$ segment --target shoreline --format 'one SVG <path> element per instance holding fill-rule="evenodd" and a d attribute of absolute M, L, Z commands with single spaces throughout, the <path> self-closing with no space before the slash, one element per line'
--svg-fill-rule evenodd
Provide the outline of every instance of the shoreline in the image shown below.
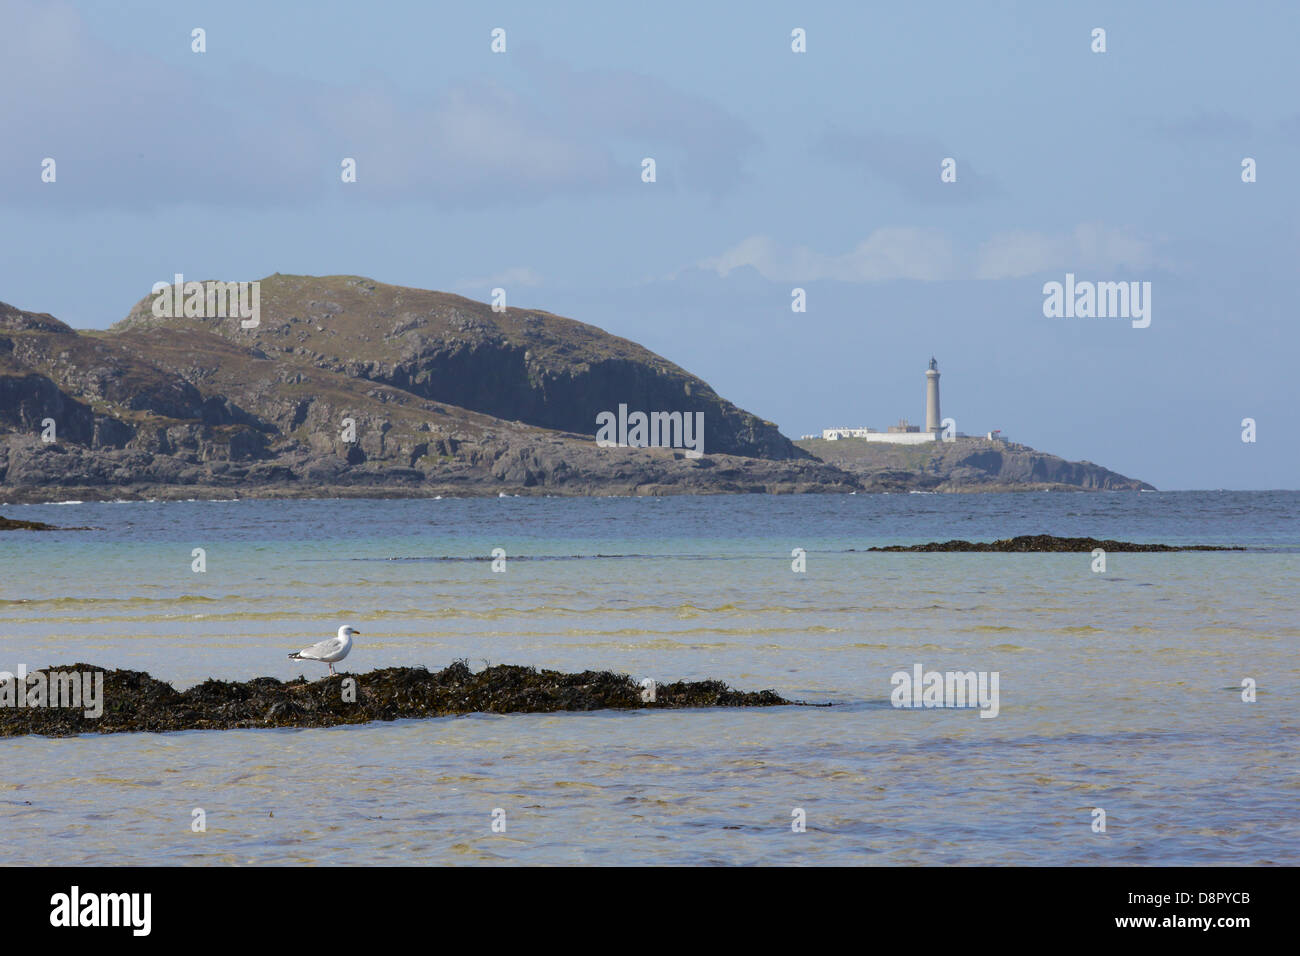
<path fill-rule="evenodd" d="M 304 488 L 276 485 L 243 487 L 237 492 L 228 486 L 149 486 L 0 488 L 0 507 L 12 505 L 48 505 L 99 502 L 286 500 L 379 500 L 527 498 L 701 497 L 752 495 L 791 495 L 1014 494 L 1023 493 L 1138 494 L 1136 489 L 1095 489 L 1055 484 L 1015 485 L 993 484 L 921 491 L 898 491 L 817 486 L 763 489 L 708 489 L 653 485 L 618 486 L 599 491 L 568 490 L 562 487 L 544 488 L 533 486 L 498 486 L 479 490 L 458 486 L 433 486 L 426 488 L 397 488 L 380 485 L 339 485 Z"/>

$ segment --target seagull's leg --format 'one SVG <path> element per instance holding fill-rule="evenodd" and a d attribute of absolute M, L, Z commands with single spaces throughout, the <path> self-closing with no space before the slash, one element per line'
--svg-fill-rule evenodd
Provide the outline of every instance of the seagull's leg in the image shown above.
<path fill-rule="evenodd" d="M 336 675 L 336 671 L 334 669 L 332 662 L 329 662 L 329 670 L 331 675 Z"/>

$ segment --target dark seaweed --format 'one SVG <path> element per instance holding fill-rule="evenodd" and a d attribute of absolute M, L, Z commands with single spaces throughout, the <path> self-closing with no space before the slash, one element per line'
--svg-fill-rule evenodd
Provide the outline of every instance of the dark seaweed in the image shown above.
<path fill-rule="evenodd" d="M 615 709 L 661 709 L 776 706 L 792 704 L 771 690 L 742 693 L 718 681 L 658 683 L 653 704 L 641 700 L 642 689 L 629 675 L 594 671 L 571 674 L 512 665 L 495 665 L 475 673 L 461 660 L 440 671 L 406 667 L 387 668 L 357 675 L 342 673 L 311 682 L 302 676 L 287 683 L 267 676 L 237 683 L 211 679 L 182 692 L 142 671 L 107 670 L 94 665 L 77 664 L 48 668 L 62 673 L 104 671 L 103 712 L 99 718 L 85 717 L 83 709 L 44 707 L 0 707 L 0 737 L 30 734 L 61 736 L 99 732 L 160 732 L 199 729 L 315 727 L 474 713 L 537 713 Z M 355 702 L 345 701 L 345 681 L 355 681 Z"/>

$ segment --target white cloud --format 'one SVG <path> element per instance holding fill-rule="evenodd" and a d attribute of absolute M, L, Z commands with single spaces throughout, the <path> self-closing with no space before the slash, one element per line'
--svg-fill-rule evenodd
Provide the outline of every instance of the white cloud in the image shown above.
<path fill-rule="evenodd" d="M 907 279 L 930 281 L 960 279 L 1009 279 L 1056 271 L 1147 269 L 1161 266 L 1152 243 L 1127 231 L 1094 224 L 1081 224 L 1072 233 L 1057 235 L 1026 231 L 996 233 L 973 249 L 960 249 L 940 230 L 903 227 L 878 228 L 847 253 L 827 254 L 802 246 L 782 246 L 766 235 L 752 235 L 719 255 L 699 262 L 698 266 L 724 277 L 737 268 L 751 267 L 766 279 L 777 281 L 833 280 L 855 282 Z"/>
<path fill-rule="evenodd" d="M 725 277 L 731 270 L 750 266 L 767 279 L 779 281 L 809 281 L 823 279 L 860 282 L 899 278 L 930 280 L 953 278 L 953 252 L 949 240 L 938 231 L 913 228 L 879 228 L 847 253 L 836 255 L 823 254 L 804 246 L 781 248 L 767 236 L 752 236 L 717 257 L 699 263 L 700 267 L 712 270 Z"/>
<path fill-rule="evenodd" d="M 1124 230 L 1110 228 L 1095 224 L 1080 224 L 1072 234 L 1054 236 L 1038 232 L 1018 231 L 996 234 L 980 245 L 972 278 L 985 279 L 1015 278 L 1052 271 L 1091 269 L 1113 271 L 1119 269 L 1149 269 L 1159 265 L 1152 243 Z"/>

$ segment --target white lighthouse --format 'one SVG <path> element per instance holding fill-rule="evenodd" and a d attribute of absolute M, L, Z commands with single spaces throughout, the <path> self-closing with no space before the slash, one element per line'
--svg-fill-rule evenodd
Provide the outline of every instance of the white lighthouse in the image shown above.
<path fill-rule="evenodd" d="M 926 374 L 927 384 L 926 411 L 926 432 L 937 435 L 942 430 L 941 419 L 939 389 L 939 382 L 940 374 L 937 367 L 937 360 L 932 356 Z"/>
<path fill-rule="evenodd" d="M 939 372 L 936 358 L 931 357 L 926 375 L 926 414 L 924 427 L 911 424 L 905 419 L 883 431 L 867 427 L 840 427 L 823 429 L 821 436 L 822 440 L 836 440 L 858 438 L 866 441 L 906 445 L 924 444 L 941 440 L 944 429 L 939 396 Z M 959 432 L 952 438 L 965 438 Z"/>

